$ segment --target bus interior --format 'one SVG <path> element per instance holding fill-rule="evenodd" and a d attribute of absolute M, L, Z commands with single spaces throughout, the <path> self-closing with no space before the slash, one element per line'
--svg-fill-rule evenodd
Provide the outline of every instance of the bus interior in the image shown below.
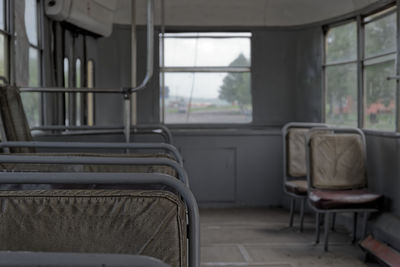
<path fill-rule="evenodd" d="M 211 267 L 232 266 L 261 267 L 342 266 L 400 266 L 400 2 L 395 0 L 22 0 L 0 0 L 0 11 L 0 266 L 62 266 Z"/>

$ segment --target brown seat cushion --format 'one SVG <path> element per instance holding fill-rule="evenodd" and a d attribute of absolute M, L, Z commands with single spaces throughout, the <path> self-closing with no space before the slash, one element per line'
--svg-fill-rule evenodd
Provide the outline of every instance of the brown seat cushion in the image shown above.
<path fill-rule="evenodd" d="M 35 190 L 33 191 L 0 191 L 0 204 L 2 208 L 0 219 L 0 250 L 24 251 L 59 252 L 105 253 L 138 254 L 157 258 L 174 267 L 182 267 L 187 266 L 187 254 L 186 209 L 179 196 L 167 191 L 150 190 Z"/>
<path fill-rule="evenodd" d="M 297 195 L 307 195 L 307 187 L 308 189 L 307 181 L 305 180 L 291 180 L 285 182 L 285 187 L 287 191 L 293 193 Z"/>
<path fill-rule="evenodd" d="M 371 193 L 366 190 L 321 190 L 315 189 L 310 192 L 309 195 L 310 202 L 316 207 L 322 209 L 352 208 L 368 208 L 377 209 L 379 205 L 382 195 Z"/>

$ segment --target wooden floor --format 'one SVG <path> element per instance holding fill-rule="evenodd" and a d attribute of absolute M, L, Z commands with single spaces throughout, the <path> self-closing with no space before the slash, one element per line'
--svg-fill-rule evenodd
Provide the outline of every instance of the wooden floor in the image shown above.
<path fill-rule="evenodd" d="M 357 245 L 352 245 L 350 236 L 345 229 L 339 227 L 335 232 L 330 234 L 330 247 L 329 252 L 324 252 L 322 244 L 314 246 L 314 226 L 312 216 L 307 216 L 305 220 L 305 229 L 303 233 L 299 232 L 298 228 L 288 228 L 288 211 L 281 209 L 200 209 L 201 221 L 201 266 L 215 267 L 220 266 L 275 267 L 327 266 L 347 266 L 351 267 L 366 266 L 376 266 L 363 263 L 363 254 Z"/>

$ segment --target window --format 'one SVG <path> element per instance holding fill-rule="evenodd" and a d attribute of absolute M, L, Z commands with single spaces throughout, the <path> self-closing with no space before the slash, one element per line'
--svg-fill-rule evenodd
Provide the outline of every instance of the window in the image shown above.
<path fill-rule="evenodd" d="M 396 35 L 398 37 L 396 6 L 365 17 L 355 21 L 343 23 L 338 26 L 330 27 L 325 33 L 325 58 L 323 66 L 325 83 L 324 82 L 325 96 L 325 119 L 327 123 L 346 126 L 357 126 L 369 129 L 384 131 L 400 131 L 396 128 L 398 117 L 396 116 L 398 107 L 396 106 L 397 100 L 400 96 L 396 91 L 396 81 L 387 77 L 395 76 L 398 71 L 396 67 L 396 60 L 398 56 Z M 362 36 L 361 40 L 357 40 L 357 36 Z"/>
<path fill-rule="evenodd" d="M 29 43 L 29 64 L 28 68 L 29 76 L 28 86 L 35 87 L 39 87 L 41 84 L 41 56 L 39 23 L 38 8 L 38 4 L 36 0 L 26 0 L 25 3 L 25 15 L 24 13 L 25 28 Z M 39 93 L 22 93 L 22 99 L 27 116 L 30 126 L 39 126 L 41 122 L 41 94 Z"/>
<path fill-rule="evenodd" d="M 327 32 L 325 38 L 325 117 L 327 123 L 338 125 L 357 126 L 358 117 L 357 116 L 357 27 L 356 22 L 351 22 L 343 25 L 331 28 Z"/>
<path fill-rule="evenodd" d="M 8 48 L 7 46 L 9 33 L 8 35 L 6 24 L 6 5 L 5 0 L 1 0 L 0 3 L 0 76 L 6 79 L 7 80 L 9 80 L 8 73 Z M 2 84 L 6 81 L 0 79 L 0 84 Z"/>
<path fill-rule="evenodd" d="M 87 125 L 92 126 L 94 125 L 94 97 L 93 93 L 88 93 L 87 96 Z M 94 64 L 93 60 L 88 60 L 87 65 L 87 87 L 90 88 L 94 88 Z"/>
<path fill-rule="evenodd" d="M 76 104 L 76 119 L 75 124 L 78 126 L 80 126 L 82 121 L 82 94 L 80 93 L 75 93 L 74 96 L 75 96 Z M 82 87 L 81 80 L 81 60 L 78 58 L 75 63 L 75 86 L 76 88 L 80 88 Z"/>
<path fill-rule="evenodd" d="M 63 80 L 64 88 L 69 88 L 69 79 L 70 81 L 69 71 L 70 69 L 69 60 L 66 56 L 63 61 Z M 70 110 L 69 101 L 70 93 L 66 93 L 64 94 L 65 98 L 64 96 L 65 118 L 65 125 L 68 126 L 70 125 Z"/>
<path fill-rule="evenodd" d="M 251 78 L 251 60 L 250 53 L 251 33 L 169 33 L 164 35 L 164 46 L 164 50 L 162 54 L 164 64 L 161 68 L 161 87 L 163 99 L 164 122 L 172 124 L 193 123 L 250 123 L 252 119 Z"/>
<path fill-rule="evenodd" d="M 382 14 L 378 17 L 373 16 L 364 18 L 364 37 L 365 35 L 363 68 L 364 84 L 364 127 L 370 129 L 395 131 L 396 127 L 396 82 L 393 80 L 388 80 L 387 77 L 395 75 L 396 71 L 395 63 L 396 57 L 396 14 L 392 8 L 386 12 L 389 14 Z"/>

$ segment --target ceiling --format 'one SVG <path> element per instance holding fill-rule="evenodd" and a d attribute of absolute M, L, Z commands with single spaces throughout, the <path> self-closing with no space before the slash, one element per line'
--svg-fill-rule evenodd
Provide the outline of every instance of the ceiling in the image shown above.
<path fill-rule="evenodd" d="M 167 26 L 289 26 L 302 25 L 325 20 L 339 16 L 365 7 L 379 1 L 377 0 L 155 0 L 156 4 L 156 24 L 160 24 L 160 19 L 161 1 L 165 1 L 165 22 Z M 114 21 L 119 24 L 131 24 L 131 0 L 119 0 L 118 3 Z M 145 24 L 146 12 L 146 0 L 136 0 L 137 14 L 137 21 L 138 25 Z"/>

